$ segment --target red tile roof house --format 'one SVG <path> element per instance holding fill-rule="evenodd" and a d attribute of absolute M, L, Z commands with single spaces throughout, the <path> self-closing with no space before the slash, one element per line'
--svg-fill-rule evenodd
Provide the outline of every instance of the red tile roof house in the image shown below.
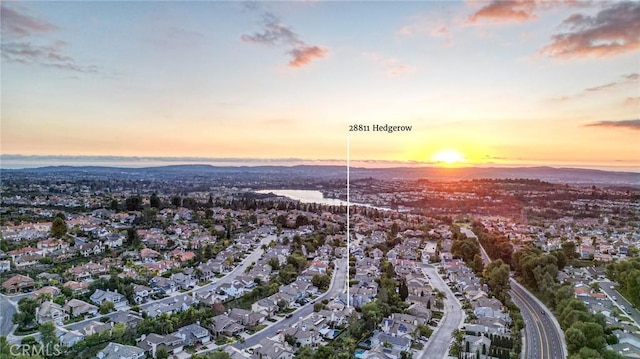
<path fill-rule="evenodd" d="M 2 283 L 2 286 L 8 294 L 18 293 L 19 292 L 31 292 L 34 288 L 34 280 L 29 277 L 22 275 L 18 274 L 10 278 L 6 281 Z"/>

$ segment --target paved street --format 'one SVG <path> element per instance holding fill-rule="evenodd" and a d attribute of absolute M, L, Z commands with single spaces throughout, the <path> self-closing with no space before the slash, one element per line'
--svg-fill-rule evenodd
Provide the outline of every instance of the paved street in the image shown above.
<path fill-rule="evenodd" d="M 432 266 L 423 266 L 423 273 L 430 278 L 430 282 L 434 285 L 434 287 L 445 293 L 444 305 L 445 307 L 445 314 L 439 325 L 433 333 L 416 359 L 438 359 L 446 357 L 452 341 L 452 332 L 462 326 L 464 318 L 464 313 L 459 302 L 455 297 L 453 293 L 437 272 L 436 268 Z"/>
<path fill-rule="evenodd" d="M 520 308 L 525 324 L 526 343 L 524 350 L 524 359 L 549 359 L 564 358 L 566 351 L 564 346 L 562 333 L 554 322 L 554 316 L 545 306 L 523 287 L 511 278 L 511 285 L 512 289 L 510 293 L 515 304 Z"/>
<path fill-rule="evenodd" d="M 17 308 L 16 304 L 5 295 L 0 295 L 0 336 L 7 336 L 12 333 L 13 329 L 13 315 L 17 312 Z"/>
<path fill-rule="evenodd" d="M 638 327 L 640 327 L 640 311 L 634 308 L 632 304 L 620 293 L 615 289 L 616 283 L 609 281 L 596 281 L 605 294 L 610 298 L 620 311 L 625 312 L 625 315 L 633 320 Z M 624 305 L 626 309 L 622 310 L 621 305 Z M 615 287 L 612 289 L 611 287 Z M 614 300 L 613 298 L 617 298 Z"/>
<path fill-rule="evenodd" d="M 268 235 L 261 241 L 253 252 L 243 259 L 241 263 L 230 272 L 221 278 L 214 279 L 213 282 L 201 287 L 197 287 L 191 290 L 183 292 L 177 292 L 166 298 L 148 302 L 140 306 L 142 310 L 156 303 L 167 303 L 173 301 L 173 297 L 180 295 L 191 295 L 191 292 L 201 293 L 206 292 L 216 291 L 218 287 L 224 284 L 233 282 L 237 276 L 244 274 L 247 267 L 252 263 L 257 262 L 264 252 L 264 250 L 260 247 L 263 245 L 267 245 L 272 241 L 277 239 L 277 235 Z"/>
<path fill-rule="evenodd" d="M 255 334 L 246 338 L 244 344 L 237 343 L 233 345 L 240 349 L 251 347 L 259 343 L 262 339 L 276 335 L 278 330 L 291 326 L 302 318 L 312 313 L 314 303 L 310 302 L 293 312 L 291 318 L 286 318 Z M 346 259 L 340 259 L 335 261 L 335 266 L 336 266 L 331 286 L 325 293 L 315 300 L 315 302 L 321 301 L 325 299 L 331 300 L 346 292 L 346 280 L 348 263 Z"/>
<path fill-rule="evenodd" d="M 202 287 L 198 287 L 192 290 L 183 293 L 177 292 L 172 296 L 158 300 L 148 302 L 140 306 L 144 309 L 152 304 L 173 301 L 173 296 L 182 295 L 190 295 L 192 291 L 201 292 L 214 290 L 219 286 L 225 283 L 231 283 L 239 275 L 243 274 L 246 268 L 252 263 L 258 260 L 264 251 L 261 247 L 263 244 L 267 244 L 276 239 L 276 235 L 267 235 L 260 243 L 254 251 L 250 254 L 232 271 L 223 277 L 215 280 L 213 282 Z M 1 300 L 6 300 L 6 296 L 0 296 L 0 303 L 2 310 L 2 316 L 0 324 L 3 333 L 11 333 L 12 329 L 4 329 L 8 318 L 8 323 L 12 322 L 13 313 L 5 315 L 5 310 L 12 310 Z M 101 315 L 81 321 L 63 326 L 70 330 L 79 330 L 88 323 L 92 321 L 99 321 L 103 316 L 115 316 L 116 312 L 105 315 Z M 7 336 L 11 342 L 19 342 L 22 337 L 5 334 L 1 334 Z M 20 297 L 32 295 L 31 293 L 10 298 L 17 301 Z M 13 308 L 14 314 L 17 308 Z"/>
<path fill-rule="evenodd" d="M 510 277 L 511 288 L 510 295 L 515 304 L 520 308 L 525 324 L 525 345 L 523 349 L 524 355 L 524 359 L 549 359 L 564 358 L 567 352 L 563 332 L 551 311 L 532 294 L 522 286 L 514 279 Z M 485 265 L 492 261 L 480 243 L 479 242 L 482 257 Z M 469 237 L 477 238 L 471 230 L 462 227 L 460 231 Z"/>

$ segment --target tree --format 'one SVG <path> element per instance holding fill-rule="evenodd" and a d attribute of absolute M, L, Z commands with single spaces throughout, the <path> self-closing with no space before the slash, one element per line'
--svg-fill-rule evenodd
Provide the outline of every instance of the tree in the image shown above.
<path fill-rule="evenodd" d="M 56 238 L 61 238 L 66 234 L 68 229 L 67 226 L 66 222 L 61 218 L 60 217 L 56 217 L 53 221 L 51 227 L 51 235 Z"/>
<path fill-rule="evenodd" d="M 295 346 L 297 341 L 296 337 L 290 334 L 285 334 L 284 337 L 285 342 L 286 342 L 292 346 Z"/>
<path fill-rule="evenodd" d="M 125 204 L 125 209 L 128 211 L 140 211 L 142 208 L 142 198 L 138 195 L 134 195 L 127 198 L 126 197 Z"/>
<path fill-rule="evenodd" d="M 297 359 L 314 359 L 314 353 L 312 348 L 306 345 L 299 348 L 299 349 L 294 358 Z"/>
<path fill-rule="evenodd" d="M 328 289 L 331 282 L 331 277 L 325 274 L 315 274 L 312 278 L 312 284 L 322 291 L 324 291 Z"/>
<path fill-rule="evenodd" d="M 99 311 L 101 315 L 102 314 L 106 314 L 114 310 L 115 309 L 115 305 L 113 302 L 109 301 L 104 301 L 100 307 Z"/>
<path fill-rule="evenodd" d="M 403 279 L 399 281 L 399 295 L 401 300 L 404 301 L 405 301 L 409 294 L 408 285 L 407 287 L 406 281 L 407 280 Z"/>
<path fill-rule="evenodd" d="M 510 270 L 509 265 L 505 264 L 501 258 L 488 264 L 484 271 L 483 275 L 487 280 L 490 287 L 493 293 L 500 301 L 505 302 L 505 300 L 509 295 L 510 286 L 509 281 Z"/>
<path fill-rule="evenodd" d="M 168 357 L 168 353 L 165 347 L 161 347 L 156 350 L 156 359 L 167 359 Z"/>
<path fill-rule="evenodd" d="M 153 193 L 150 197 L 150 207 L 155 208 L 160 208 L 160 199 L 156 193 Z"/>
<path fill-rule="evenodd" d="M 135 228 L 128 228 L 127 231 L 127 244 L 134 247 L 141 243 L 141 241 L 139 237 Z"/>
<path fill-rule="evenodd" d="M 112 199 L 110 205 L 110 209 L 116 212 L 119 210 L 119 204 L 117 200 L 116 199 Z"/>
<path fill-rule="evenodd" d="M 370 331 L 376 328 L 379 322 L 381 322 L 384 317 L 384 314 L 380 305 L 376 302 L 370 302 L 365 304 L 361 307 L 362 317 L 364 321 L 364 325 L 365 329 Z"/>
<path fill-rule="evenodd" d="M 41 338 L 42 343 L 45 348 L 49 348 L 51 350 L 59 343 L 58 338 L 56 334 L 56 330 L 55 325 L 51 322 L 46 322 L 40 326 L 39 331 Z"/>
<path fill-rule="evenodd" d="M 280 269 L 280 265 L 279 261 L 277 257 L 273 257 L 269 259 L 268 264 L 271 266 L 273 270 L 278 270 Z"/>

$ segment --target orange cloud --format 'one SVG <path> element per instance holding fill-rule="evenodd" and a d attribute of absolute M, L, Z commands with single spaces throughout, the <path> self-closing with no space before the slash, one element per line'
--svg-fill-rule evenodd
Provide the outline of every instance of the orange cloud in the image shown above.
<path fill-rule="evenodd" d="M 483 19 L 488 19 L 495 22 L 524 22 L 538 17 L 535 13 L 536 6 L 536 2 L 528 0 L 522 1 L 503 1 L 495 0 L 480 9 L 467 18 L 469 23 L 475 23 Z"/>
<path fill-rule="evenodd" d="M 313 59 L 318 58 L 322 58 L 326 56 L 328 52 L 328 49 L 322 47 L 316 46 L 302 46 L 293 49 L 288 52 L 293 58 L 289 63 L 289 67 L 301 67 L 310 63 Z"/>
<path fill-rule="evenodd" d="M 312 60 L 325 57 L 328 52 L 327 48 L 313 45 L 309 45 L 300 39 L 299 35 L 287 26 L 281 23 L 278 17 L 266 11 L 263 15 L 263 31 L 249 35 L 245 34 L 241 35 L 241 40 L 248 43 L 261 44 L 272 46 L 290 47 L 290 50 L 286 52 L 293 57 L 288 66 L 296 68 L 309 64 Z"/>
<path fill-rule="evenodd" d="M 633 51 L 640 49 L 640 2 L 618 2 L 600 11 L 594 16 L 589 16 L 581 14 L 574 14 L 565 19 L 562 24 L 568 28 L 568 32 L 553 35 L 552 42 L 540 50 L 540 53 L 553 57 L 569 59 L 570 58 L 594 56 L 598 57 L 613 56 Z"/>

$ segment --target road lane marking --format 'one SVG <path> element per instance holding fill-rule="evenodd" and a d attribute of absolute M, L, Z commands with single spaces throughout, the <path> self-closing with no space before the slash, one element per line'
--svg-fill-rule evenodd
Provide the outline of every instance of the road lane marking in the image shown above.
<path fill-rule="evenodd" d="M 545 331 L 539 316 L 530 304 L 525 300 L 523 295 L 522 295 L 512 288 L 512 291 L 528 309 L 534 322 L 536 328 L 538 328 L 537 332 L 540 345 L 540 351 L 543 353 L 542 358 L 548 358 L 544 355 L 545 353 L 543 345 L 542 333 L 544 332 L 546 341 L 546 345 L 547 353 L 551 354 L 550 353 L 548 340 L 546 331 Z"/>

